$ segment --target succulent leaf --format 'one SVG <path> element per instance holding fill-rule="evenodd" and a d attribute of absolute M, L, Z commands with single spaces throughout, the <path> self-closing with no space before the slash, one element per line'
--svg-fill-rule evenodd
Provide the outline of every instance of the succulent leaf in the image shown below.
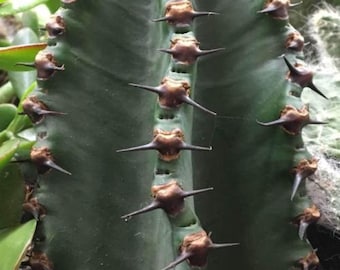
<path fill-rule="evenodd" d="M 24 224 L 18 225 L 15 227 L 0 230 L 0 250 L 1 256 L 0 265 L 0 269 L 9 269 L 18 270 L 20 265 L 21 261 L 25 255 L 25 253 L 29 247 L 31 243 L 36 227 L 36 220 L 32 220 Z"/>

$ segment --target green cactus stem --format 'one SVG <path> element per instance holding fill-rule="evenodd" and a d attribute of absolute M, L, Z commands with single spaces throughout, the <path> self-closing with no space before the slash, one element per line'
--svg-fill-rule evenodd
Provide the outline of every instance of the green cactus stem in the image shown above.
<path fill-rule="evenodd" d="M 329 257 L 319 255 L 307 240 L 328 209 L 311 195 L 309 185 L 319 172 L 321 160 L 302 134 L 311 126 L 322 130 L 334 125 L 331 117 L 320 116 L 312 104 L 330 104 L 336 97 L 304 60 L 305 38 L 288 22 L 292 8 L 298 13 L 303 4 L 286 1 L 195 1 L 96 1 L 64 1 L 64 6 L 46 27 L 50 40 L 48 48 L 37 55 L 34 65 L 38 69 L 39 89 L 25 93 L 17 109 L 27 116 L 15 117 L 2 138 L 8 139 L 8 133 L 13 136 L 27 127 L 22 121 L 30 119 L 39 139 L 30 152 L 31 160 L 36 167 L 34 172 L 24 170 L 26 175 L 39 174 L 33 182 L 34 190 L 28 189 L 23 203 L 26 217 L 38 220 L 37 238 L 28 265 L 48 269 L 113 269 L 186 270 L 202 267 L 209 269 L 261 269 L 265 270 L 316 269 L 320 264 L 327 270 L 337 269 L 325 263 Z M 42 112 L 49 114 L 64 112 L 66 116 L 40 117 Z M 142 88 L 158 94 L 154 95 L 134 88 Z M 310 105 L 305 102 L 305 95 L 311 95 Z M 208 252 L 213 248 L 236 247 Z M 195 205 L 192 196 L 210 190 L 195 198 Z M 193 152 L 180 150 L 210 150 Z M 332 154 L 337 153 L 337 148 L 333 147 Z M 150 205 L 150 188 L 153 199 Z M 136 151 L 151 149 L 159 151 Z M 152 141 L 140 147 L 135 146 Z"/>

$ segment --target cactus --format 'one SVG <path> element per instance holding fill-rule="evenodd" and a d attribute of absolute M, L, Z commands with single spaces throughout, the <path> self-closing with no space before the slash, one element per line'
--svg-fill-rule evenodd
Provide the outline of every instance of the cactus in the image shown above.
<path fill-rule="evenodd" d="M 290 9 L 301 9 L 288 1 L 222 1 L 196 2 L 192 11 L 190 1 L 131 1 L 68 1 L 46 26 L 50 39 L 48 49 L 37 54 L 35 65 L 40 87 L 33 90 L 34 84 L 25 91 L 18 107 L 32 121 L 37 139 L 29 155 L 26 150 L 32 143 L 16 137 L 2 144 L 10 144 L 6 160 L 30 158 L 35 167 L 26 166 L 22 172 L 31 182 L 24 200 L 25 219 L 35 218 L 38 222 L 30 259 L 21 265 L 35 269 L 169 269 L 188 269 L 207 265 L 207 269 L 318 269 L 319 263 L 318 254 L 324 269 L 337 269 L 336 255 L 333 264 L 328 261 L 335 254 L 315 251 L 306 240 L 306 234 L 315 248 L 329 249 L 318 242 L 317 226 L 321 226 L 328 208 L 314 198 L 321 192 L 306 179 L 318 177 L 318 155 L 308 143 L 333 118 L 318 116 L 317 107 L 307 107 L 301 97 L 310 96 L 310 104 L 338 104 L 323 77 L 315 76 L 304 61 L 304 39 L 295 28 L 287 23 Z M 8 126 L 17 133 L 25 125 L 14 119 Z M 21 206 L 22 191 L 13 206 Z M 18 250 L 28 249 L 26 240 Z M 127 153 L 118 153 L 137 150 L 158 150 Z M 218 247 L 229 247 L 224 250 L 208 251 Z M 337 230 L 336 222 L 331 222 L 330 227 Z M 337 153 L 337 147 L 333 145 L 331 154 Z M 202 192 L 194 201 L 191 196 Z M 192 153 L 183 150 L 204 150 Z M 203 56 L 214 51 L 217 55 Z M 13 174 L 19 174 L 15 165 Z M 150 187 L 153 198 L 149 199 Z M 183 13 L 177 14 L 179 6 Z M 30 239 L 31 231 L 25 239 Z M 4 172 L 11 170 L 9 165 Z"/>

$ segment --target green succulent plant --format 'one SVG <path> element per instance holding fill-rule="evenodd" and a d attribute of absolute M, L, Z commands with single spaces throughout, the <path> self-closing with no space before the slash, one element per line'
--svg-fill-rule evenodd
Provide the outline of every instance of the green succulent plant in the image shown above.
<path fill-rule="evenodd" d="M 46 25 L 49 37 L 48 48 L 38 54 L 33 65 L 37 70 L 38 86 L 29 78 L 29 83 L 13 85 L 19 105 L 1 104 L 0 135 L 0 230 L 0 270 L 25 269 L 155 269 L 190 269 L 196 267 L 211 269 L 304 269 L 338 270 L 338 183 L 337 111 L 339 90 L 337 40 L 338 13 L 329 7 L 333 15 L 314 17 L 303 29 L 304 38 L 289 22 L 300 24 L 300 15 L 312 10 L 305 4 L 298 6 L 287 1 L 184 1 L 103 1 L 66 1 Z M 326 57 L 324 51 L 332 56 L 331 63 L 335 63 L 331 74 L 323 66 Z M 314 76 L 312 67 L 317 64 L 322 67 Z M 330 163 L 335 173 L 328 175 Z M 30 65 L 29 60 L 14 60 Z M 313 46 L 304 44 L 311 40 Z M 221 247 L 227 249 L 209 250 Z"/>

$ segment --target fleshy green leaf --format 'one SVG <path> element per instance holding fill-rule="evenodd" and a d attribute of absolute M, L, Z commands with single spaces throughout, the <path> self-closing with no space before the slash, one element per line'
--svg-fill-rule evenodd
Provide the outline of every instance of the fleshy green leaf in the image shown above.
<path fill-rule="evenodd" d="M 0 147 L 0 171 L 9 161 L 14 155 L 19 145 L 19 140 L 17 139 L 13 139 L 3 143 Z"/>
<path fill-rule="evenodd" d="M 13 71 L 9 72 L 9 77 L 15 91 L 18 97 L 21 98 L 23 93 L 36 79 L 36 74 L 37 74 L 36 70 L 29 70 L 31 71 L 19 72 L 17 71 Z M 38 42 L 39 40 L 36 34 L 29 28 L 24 28 L 19 31 L 18 32 L 14 38 L 13 43 L 13 45 L 28 44 L 32 44 Z"/>
<path fill-rule="evenodd" d="M 0 104 L 8 102 L 14 97 L 14 92 L 12 84 L 9 82 L 7 82 L 7 83 L 0 87 Z"/>
<path fill-rule="evenodd" d="M 17 112 L 17 108 L 14 105 L 10 104 L 0 104 L 0 131 L 4 130 L 14 118 Z"/>
<path fill-rule="evenodd" d="M 47 0 L 9 0 L 0 7 L 0 16 L 11 15 L 28 10 L 40 4 L 47 2 Z"/>
<path fill-rule="evenodd" d="M 0 252 L 1 256 L 0 263 L 0 269 L 5 270 L 14 270 L 18 269 L 20 262 L 31 242 L 36 226 L 36 220 L 31 220 L 31 221 L 13 228 L 7 229 L 0 231 Z"/>
<path fill-rule="evenodd" d="M 23 177 L 17 164 L 10 164 L 3 169 L 0 173 L 0 196 L 1 200 L 0 209 L 0 229 L 6 228 L 12 226 L 19 224 L 21 218 L 22 212 L 22 204 L 24 200 L 24 184 Z M 1 264 L 1 259 L 0 260 L 0 266 Z M 3 268 L 0 267 L 0 269 L 5 269 Z M 1 247 L 1 241 L 0 244 Z"/>
<path fill-rule="evenodd" d="M 31 68 L 17 65 L 17 63 L 23 62 L 26 63 L 33 63 L 36 55 L 39 51 L 44 49 L 48 45 L 45 43 L 34 43 L 36 44 L 21 45 L 5 47 L 0 49 L 0 69 L 12 71 L 25 71 L 33 69 Z"/>

